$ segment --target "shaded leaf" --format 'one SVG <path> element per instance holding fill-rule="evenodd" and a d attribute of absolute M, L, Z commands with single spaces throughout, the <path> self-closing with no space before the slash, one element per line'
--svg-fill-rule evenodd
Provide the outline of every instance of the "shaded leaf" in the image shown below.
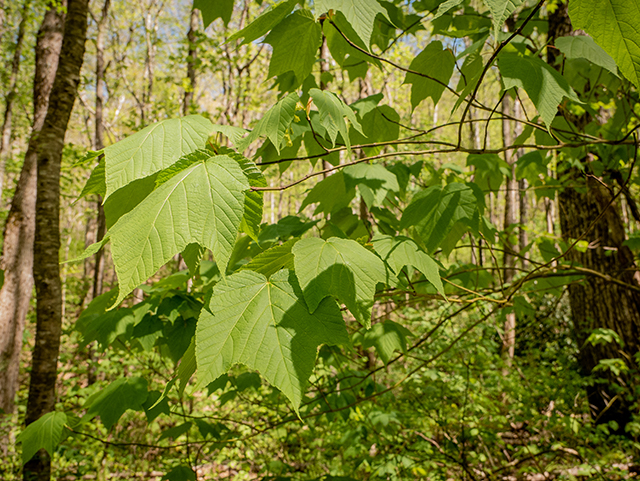
<path fill-rule="evenodd" d="M 90 418 L 98 415 L 108 431 L 120 418 L 126 410 L 130 409 L 140 411 L 144 409 L 143 404 L 146 400 L 148 395 L 147 386 L 147 381 L 140 377 L 133 377 L 129 378 L 120 378 L 105 388 L 89 398 L 86 402 L 84 408 L 89 407 L 86 416 Z"/>
<path fill-rule="evenodd" d="M 65 413 L 53 411 L 45 414 L 35 421 L 30 424 L 17 436 L 16 441 L 22 444 L 22 459 L 23 465 L 35 455 L 37 451 L 44 448 L 53 458 L 54 452 L 62 437 L 64 427 L 67 422 L 67 417 Z"/>
<path fill-rule="evenodd" d="M 233 11 L 234 0 L 194 0 L 193 5 L 194 9 L 199 9 L 202 15 L 204 27 L 205 29 L 214 21 L 218 18 L 222 19 L 225 25 L 228 25 Z"/>
<path fill-rule="evenodd" d="M 282 269 L 268 280 L 264 275 L 248 270 L 237 272 L 216 284 L 208 311 L 203 309 L 196 331 L 196 354 L 199 373 L 199 385 L 206 385 L 228 371 L 231 366 L 240 363 L 259 371 L 270 384 L 278 388 L 291 402 L 297 411 L 315 362 L 317 347 L 321 344 L 347 344 L 348 340 L 344 322 L 337 306 L 333 300 L 326 300 L 310 315 L 294 274 L 290 271 Z"/>
<path fill-rule="evenodd" d="M 354 240 L 333 237 L 325 241 L 318 238 L 309 238 L 299 241 L 293 248 L 295 271 L 304 292 L 304 296 L 310 311 L 313 313 L 322 300 L 328 296 L 332 296 L 344 303 L 358 321 L 368 327 L 371 322 L 371 310 L 377 283 L 386 283 L 386 274 L 383 262 L 371 252 Z"/>
<path fill-rule="evenodd" d="M 435 105 L 438 103 L 452 75 L 455 63 L 455 58 L 450 49 L 444 49 L 440 41 L 433 41 L 411 61 L 410 70 L 424 74 L 429 76 L 429 78 L 408 72 L 403 83 L 412 85 L 411 92 L 411 101 L 412 109 L 415 109 L 421 102 L 427 98 L 431 97 Z"/>
<path fill-rule="evenodd" d="M 603 50 L 600 46 L 595 43 L 591 37 L 582 35 L 583 36 L 570 36 L 557 38 L 555 41 L 555 46 L 569 59 L 583 58 L 607 70 L 618 77 L 618 68 L 613 58 Z"/>

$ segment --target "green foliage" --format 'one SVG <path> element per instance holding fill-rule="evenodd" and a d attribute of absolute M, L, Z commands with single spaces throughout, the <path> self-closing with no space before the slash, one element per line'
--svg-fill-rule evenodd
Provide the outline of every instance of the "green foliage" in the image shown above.
<path fill-rule="evenodd" d="M 204 26 L 205 29 L 214 21 L 218 18 L 222 19 L 225 25 L 228 25 L 233 12 L 234 0 L 194 0 L 193 5 L 193 9 L 199 9 L 202 15 Z"/>
<path fill-rule="evenodd" d="M 99 416 L 104 426 L 108 431 L 117 422 L 127 409 L 139 410 L 143 410 L 143 404 L 146 400 L 148 395 L 147 388 L 147 381 L 139 377 L 120 378 L 87 400 L 84 407 L 88 409 L 84 419 Z"/>
<path fill-rule="evenodd" d="M 314 5 L 316 16 L 328 13 L 331 11 L 340 11 L 345 17 L 347 21 L 367 48 L 370 46 L 374 23 L 377 15 L 381 15 L 387 18 L 387 11 L 375 0 L 318 0 Z"/>
<path fill-rule="evenodd" d="M 15 441 L 22 443 L 22 462 L 25 463 L 31 459 L 39 449 L 45 449 L 52 457 L 56 448 L 62 437 L 64 428 L 67 421 L 67 417 L 65 413 L 54 411 L 44 415 L 32 423 L 23 430 Z"/>
<path fill-rule="evenodd" d="M 331 295 L 343 302 L 359 322 L 368 327 L 371 323 L 371 310 L 377 282 L 383 283 L 387 280 L 383 263 L 379 258 L 356 241 L 332 237 L 325 241 L 318 238 L 307 238 L 296 243 L 293 248 L 295 270 L 311 313 L 315 311 L 323 299 Z"/>
<path fill-rule="evenodd" d="M 199 368 L 199 382 L 202 387 L 228 371 L 233 364 L 240 363 L 257 370 L 286 396 L 297 410 L 315 361 L 317 347 L 321 344 L 347 344 L 348 340 L 340 312 L 335 302 L 329 299 L 314 305 L 310 312 L 303 298 L 293 271 L 283 269 L 268 279 L 260 273 L 245 270 L 230 276 L 216 285 L 209 309 L 202 312 L 196 333 L 196 357 Z"/>
<path fill-rule="evenodd" d="M 596 43 L 614 59 L 621 72 L 636 86 L 640 86 L 640 6 L 635 2 L 630 2 L 623 0 L 597 0 L 593 1 L 575 1 L 569 3 L 569 14 L 574 28 L 584 30 L 594 39 Z"/>
<path fill-rule="evenodd" d="M 409 68 L 412 71 L 418 73 L 407 73 L 404 82 L 412 85 L 411 92 L 411 104 L 414 110 L 424 99 L 431 97 L 435 105 L 438 103 L 444 91 L 448 84 L 454 69 L 455 59 L 451 50 L 444 48 L 440 41 L 433 41 L 413 59 Z"/>

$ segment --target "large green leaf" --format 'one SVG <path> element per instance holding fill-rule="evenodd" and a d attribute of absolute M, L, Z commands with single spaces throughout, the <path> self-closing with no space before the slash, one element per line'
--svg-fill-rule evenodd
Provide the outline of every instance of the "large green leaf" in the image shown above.
<path fill-rule="evenodd" d="M 325 241 L 319 238 L 309 238 L 299 241 L 292 249 L 296 274 L 304 291 L 304 296 L 310 311 L 314 312 L 320 302 L 328 296 L 332 296 L 344 303 L 358 321 L 368 327 L 371 323 L 371 310 L 377 283 L 386 283 L 385 267 L 380 259 L 356 241 L 333 237 Z"/>
<path fill-rule="evenodd" d="M 285 18 L 292 10 L 299 0 L 288 0 L 276 4 L 261 15 L 246 27 L 232 35 L 228 41 L 231 42 L 242 38 L 240 45 L 247 44 L 256 40 L 264 35 Z"/>
<path fill-rule="evenodd" d="M 385 321 L 374 325 L 369 331 L 364 333 L 362 340 L 362 345 L 365 349 L 374 346 L 382 361 L 387 364 L 395 351 L 406 353 L 406 338 L 412 335 L 410 331 L 404 327 L 392 321 Z"/>
<path fill-rule="evenodd" d="M 445 298 L 444 288 L 439 273 L 439 266 L 431 257 L 421 250 L 414 241 L 406 237 L 401 236 L 395 237 L 383 235 L 376 235 L 372 241 L 375 251 L 384 259 L 398 276 L 404 266 L 411 266 L 421 272 L 425 277 L 437 290 Z"/>
<path fill-rule="evenodd" d="M 376 16 L 380 14 L 388 18 L 387 11 L 375 0 L 316 0 L 314 6 L 317 17 L 332 10 L 341 12 L 368 49 L 371 43 L 371 37 Z"/>
<path fill-rule="evenodd" d="M 203 310 L 197 325 L 196 338 L 196 355 L 199 374 L 199 385 L 204 386 L 228 371 L 231 366 L 240 363 L 259 371 L 267 381 L 285 394 L 297 411 L 315 362 L 318 345 L 323 344 L 345 344 L 349 342 L 344 323 L 338 307 L 333 300 L 327 299 L 310 315 L 293 271 L 283 269 L 268 279 L 262 274 L 248 270 L 240 271 L 219 282 L 214 288 L 209 311 Z"/>
<path fill-rule="evenodd" d="M 233 12 L 234 0 L 194 0 L 193 5 L 194 9 L 199 9 L 202 15 L 204 27 L 205 29 L 214 21 L 218 18 L 222 19 L 225 25 L 228 25 Z"/>
<path fill-rule="evenodd" d="M 566 97 L 577 102 L 581 102 L 564 77 L 558 72 L 538 57 L 524 56 L 510 52 L 499 55 L 498 64 L 504 85 L 506 90 L 516 87 L 524 89 L 535 106 L 545 124 L 549 127 L 554 119 L 561 101 Z"/>
<path fill-rule="evenodd" d="M 465 231 L 459 231 L 455 228 L 460 223 L 466 227 L 474 230 L 478 228 L 484 204 L 481 191 L 474 190 L 472 184 L 450 183 L 443 187 L 439 186 L 432 186 L 416 195 L 403 214 L 400 225 L 402 229 L 414 226 L 417 234 L 429 253 L 433 253 L 454 229 L 460 237 Z"/>
<path fill-rule="evenodd" d="M 315 211 L 315 214 L 322 213 L 332 213 L 339 210 L 348 205 L 355 196 L 355 188 L 346 189 L 345 175 L 341 171 L 327 177 L 314 186 L 305 198 L 300 208 L 302 210 L 308 205 L 316 203 L 319 204 Z"/>
<path fill-rule="evenodd" d="M 186 163 L 193 162 L 189 167 L 174 174 L 147 197 L 130 212 L 120 218 L 110 231 L 111 249 L 119 284 L 119 293 L 116 304 L 141 283 L 145 281 L 176 254 L 183 251 L 189 243 L 197 243 L 211 250 L 223 274 L 225 270 L 234 245 L 243 214 L 245 199 L 245 191 L 249 189 L 249 183 L 238 162 L 225 155 L 216 156 L 212 151 L 202 150 L 193 153 L 183 159 Z"/>
<path fill-rule="evenodd" d="M 300 85 L 311 72 L 321 43 L 321 27 L 315 22 L 311 13 L 305 10 L 297 10 L 273 28 L 264 41 L 272 46 L 273 50 L 269 66 L 269 77 L 274 77 L 291 71 L 295 75 L 296 85 Z"/>
<path fill-rule="evenodd" d="M 88 195 L 96 194 L 104 196 L 106 192 L 105 173 L 105 163 L 103 158 L 98 164 L 92 171 L 88 180 L 78 198 L 82 198 Z"/>
<path fill-rule="evenodd" d="M 455 63 L 455 57 L 450 49 L 444 49 L 440 41 L 433 41 L 419 54 L 414 58 L 410 65 L 410 70 L 426 75 L 431 78 L 429 78 L 412 73 L 407 73 L 404 82 L 406 84 L 412 84 L 411 93 L 411 105 L 414 110 L 419 103 L 429 97 L 433 99 L 434 105 L 438 103 L 452 75 Z"/>
<path fill-rule="evenodd" d="M 494 38 L 498 39 L 498 32 L 502 31 L 502 29 L 506 21 L 518 7 L 522 5 L 524 0 L 484 0 L 484 2 L 489 9 L 491 14 L 494 30 Z"/>
<path fill-rule="evenodd" d="M 213 125 L 210 121 L 199 115 L 192 115 L 186 117 L 162 121 L 149 126 L 117 143 L 105 148 L 106 197 L 132 181 L 146 177 L 169 167 L 181 157 L 198 149 L 204 148 L 208 138 L 213 131 Z"/>
<path fill-rule="evenodd" d="M 364 135 L 360 124 L 354 111 L 333 93 L 314 88 L 308 90 L 314 103 L 318 109 L 320 123 L 326 130 L 328 135 L 334 147 L 339 132 L 349 152 L 351 148 L 350 139 L 348 133 L 349 127 L 346 122 L 345 119 L 359 132 Z"/>
<path fill-rule="evenodd" d="M 574 28 L 584 30 L 614 59 L 622 74 L 630 80 L 636 87 L 640 87 L 640 5 L 637 0 L 571 0 L 569 4 L 569 15 Z"/>
<path fill-rule="evenodd" d="M 614 75 L 618 76 L 618 69 L 614 59 L 598 45 L 594 42 L 592 38 L 588 36 L 580 35 L 582 36 L 570 36 L 557 38 L 555 41 L 555 46 L 569 59 L 582 58 L 588 60 L 594 64 L 606 69 Z"/>
<path fill-rule="evenodd" d="M 27 426 L 18 436 L 15 441 L 22 444 L 22 460 L 23 464 L 30 460 L 36 453 L 39 450 L 44 448 L 52 458 L 54 452 L 62 437 L 64 427 L 67 422 L 67 417 L 65 413 L 53 411 L 45 414 L 37 420 Z"/>
<path fill-rule="evenodd" d="M 248 136 L 243 139 L 238 145 L 238 149 L 241 151 L 247 148 L 252 142 L 260 137 L 267 137 L 276 149 L 279 154 L 287 132 L 294 118 L 297 103 L 300 99 L 296 93 L 290 93 L 279 101 L 265 113 Z"/>
<path fill-rule="evenodd" d="M 140 411 L 144 409 L 143 404 L 146 400 L 148 395 L 147 386 L 147 382 L 144 378 L 138 377 L 132 377 L 128 378 L 120 378 L 88 399 L 83 407 L 88 408 L 85 418 L 91 418 L 98 415 L 106 428 L 109 429 L 119 420 L 126 410 L 130 409 Z"/>

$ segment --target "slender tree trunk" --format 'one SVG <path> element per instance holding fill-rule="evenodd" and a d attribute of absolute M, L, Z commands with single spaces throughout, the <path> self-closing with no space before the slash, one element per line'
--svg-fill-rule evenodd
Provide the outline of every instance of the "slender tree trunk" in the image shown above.
<path fill-rule="evenodd" d="M 17 35 L 9 80 L 9 90 L 6 96 L 4 117 L 0 141 L 0 195 L 3 191 L 4 187 L 5 168 L 11 139 L 12 129 L 13 108 L 17 92 L 17 83 L 21 60 L 22 49 L 26 24 L 30 5 L 30 0 L 25 0 Z"/>
<path fill-rule="evenodd" d="M 604 382 L 588 387 L 587 392 L 593 416 L 599 422 L 617 421 L 621 433 L 631 417 L 631 405 L 635 400 L 627 397 L 633 388 L 638 367 L 633 358 L 640 349 L 640 294 L 631 288 L 640 286 L 640 276 L 629 248 L 623 244 L 626 238 L 624 226 L 619 211 L 619 202 L 613 202 L 612 193 L 602 180 L 593 175 L 585 177 L 584 173 L 575 168 L 562 172 L 571 182 L 558 195 L 560 225 L 563 238 L 569 242 L 587 233 L 583 239 L 589 242 L 589 248 L 583 253 L 574 248 L 566 255 L 566 259 L 577 265 L 617 279 L 629 285 L 631 289 L 596 276 L 586 276 L 582 281 L 572 283 L 568 286 L 569 298 L 579 353 L 579 363 L 584 374 L 589 375 L 601 360 L 621 358 L 630 366 L 632 374 L 615 375 L 611 371 L 599 373 Z M 549 16 L 549 41 L 573 33 L 566 5 L 560 4 L 555 12 Z M 611 329 L 619 335 L 624 344 L 606 343 L 595 346 L 585 341 L 595 328 Z M 548 60 L 551 65 L 556 66 L 556 49 L 548 48 Z M 581 160 L 588 173 L 591 154 Z M 601 214 L 601 219 L 592 225 Z"/>
<path fill-rule="evenodd" d="M 88 0 L 69 0 L 59 63 L 51 93 L 48 111 L 38 140 L 36 226 L 34 249 L 34 275 L 37 297 L 37 326 L 25 423 L 29 424 L 55 408 L 55 388 L 62 322 L 62 305 L 59 260 L 60 237 L 59 226 L 59 210 L 60 170 L 65 134 L 77 92 L 85 47 L 88 10 Z M 24 467 L 24 480 L 48 480 L 50 476 L 50 459 L 47 451 L 41 450 Z"/>
<path fill-rule="evenodd" d="M 191 13 L 190 20 L 190 27 L 187 36 L 188 42 L 187 65 L 187 77 L 189 81 L 189 85 L 184 94 L 183 105 L 183 115 L 185 116 L 190 113 L 195 91 L 197 80 L 196 76 L 197 56 L 197 33 L 199 26 L 198 10 L 194 8 Z"/>
<path fill-rule="evenodd" d="M 508 149 L 505 153 L 505 159 L 511 170 L 511 176 L 506 178 L 504 221 L 505 240 L 504 243 L 504 281 L 507 285 L 512 282 L 515 274 L 515 250 L 514 245 L 510 240 L 514 224 L 517 222 L 518 195 L 518 183 L 515 178 L 515 163 L 516 157 L 515 152 Z M 507 361 L 513 358 L 515 353 L 515 339 L 516 319 L 515 312 L 508 312 L 505 317 L 503 345 L 502 349 Z M 507 120 L 502 120 L 504 145 L 512 145 L 515 138 L 515 133 L 511 121 Z M 508 94 L 504 96 L 503 107 L 503 112 L 508 115 L 514 115 L 514 102 Z"/>
<path fill-rule="evenodd" d="M 106 24 L 110 5 L 110 0 L 104 0 L 100 18 L 97 21 L 96 46 L 96 95 L 95 118 L 95 127 L 94 150 L 101 150 L 105 147 L 104 140 L 104 121 L 103 116 L 105 99 L 104 99 L 107 86 L 105 80 L 104 41 Z M 92 294 L 92 299 L 98 296 L 102 293 L 102 287 L 104 268 L 104 250 L 100 249 L 95 256 L 94 280 Z M 106 229 L 106 223 L 104 211 L 100 196 L 96 204 L 98 214 L 97 217 L 97 225 L 96 242 L 99 242 L 104 236 Z"/>
<path fill-rule="evenodd" d="M 33 287 L 33 249 L 35 226 L 36 184 L 36 168 L 38 136 L 43 126 L 60 53 L 64 20 L 62 15 L 54 5 L 46 12 L 38 34 L 35 52 L 34 99 L 34 117 L 31 136 L 22 169 L 5 226 L 4 235 L 3 254 L 0 267 L 4 270 L 5 279 L 0 292 L 0 408 L 6 412 L 13 412 L 15 395 L 18 383 L 19 363 L 25 320 Z"/>

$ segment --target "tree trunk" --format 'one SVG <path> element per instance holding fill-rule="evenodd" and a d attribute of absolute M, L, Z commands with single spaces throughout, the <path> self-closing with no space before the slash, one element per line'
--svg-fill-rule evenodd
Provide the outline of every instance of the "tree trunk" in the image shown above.
<path fill-rule="evenodd" d="M 4 117 L 0 141 L 0 193 L 2 193 L 4 186 L 5 168 L 11 139 L 12 129 L 13 108 L 17 92 L 17 83 L 21 60 L 21 56 L 25 30 L 30 4 L 30 0 L 25 0 L 17 35 L 9 80 L 9 90 L 6 96 Z"/>
<path fill-rule="evenodd" d="M 188 43 L 187 66 L 187 77 L 189 81 L 189 85 L 185 90 L 183 102 L 183 115 L 185 116 L 190 113 L 197 81 L 196 75 L 197 55 L 197 33 L 199 25 L 198 10 L 194 8 L 191 13 L 190 22 L 190 28 L 187 34 Z"/>
<path fill-rule="evenodd" d="M 5 279 L 0 292 L 0 408 L 6 412 L 13 412 L 15 395 L 18 384 L 19 360 L 22 343 L 25 320 L 33 287 L 33 249 L 35 226 L 36 184 L 36 167 L 38 135 L 43 126 L 61 49 L 64 18 L 55 5 L 46 11 L 41 27 L 38 32 L 35 55 L 34 96 L 34 117 L 31 136 L 22 169 L 5 226 L 4 235 L 3 254 L 0 267 L 4 270 Z"/>
<path fill-rule="evenodd" d="M 62 305 L 59 260 L 60 237 L 59 228 L 59 185 L 61 161 L 65 134 L 77 92 L 85 47 L 88 10 L 88 0 L 69 0 L 59 63 L 51 93 L 48 111 L 38 140 L 36 226 L 34 249 L 34 275 L 37 297 L 37 326 L 25 423 L 28 425 L 55 408 L 55 388 L 62 322 Z M 50 459 L 47 451 L 41 450 L 24 467 L 24 480 L 48 480 L 50 476 Z"/>
<path fill-rule="evenodd" d="M 621 358 L 637 372 L 633 357 L 640 349 L 640 294 L 632 289 L 639 286 L 640 274 L 634 263 L 633 255 L 624 243 L 626 236 L 623 222 L 619 214 L 619 204 L 613 200 L 611 191 L 594 176 L 585 177 L 583 173 L 574 168 L 562 173 L 572 181 L 558 195 L 560 225 L 563 238 L 569 242 L 578 238 L 586 232 L 584 239 L 590 244 L 584 253 L 572 248 L 565 258 L 575 264 L 626 283 L 630 288 L 614 283 L 596 275 L 587 275 L 583 280 L 568 285 L 569 298 L 579 351 L 579 363 L 584 374 L 589 375 L 601 360 Z M 629 388 L 634 374 L 614 375 L 610 370 L 599 374 L 605 381 L 589 387 L 587 392 L 592 414 L 598 422 L 617 421 L 620 433 L 631 418 L 630 406 L 633 401 L 627 400 L 621 390 Z M 555 12 L 549 16 L 549 42 L 558 37 L 570 34 L 572 30 L 566 6 L 561 4 Z M 624 346 L 609 343 L 594 345 L 585 342 L 593 330 L 598 328 L 612 329 L 620 336 Z M 548 48 L 548 61 L 551 65 L 555 65 L 556 49 Z M 582 161 L 588 173 L 591 157 L 588 153 Z M 590 228 L 591 224 L 602 214 L 602 218 Z"/>
<path fill-rule="evenodd" d="M 515 246 L 510 240 L 514 226 L 517 221 L 518 195 L 518 183 L 515 178 L 515 167 L 516 155 L 513 150 L 505 150 L 505 159 L 511 170 L 511 176 L 506 178 L 504 213 L 504 256 L 503 260 L 504 268 L 504 281 L 506 285 L 512 282 L 515 274 Z M 516 320 L 515 311 L 505 314 L 504 333 L 502 350 L 507 362 L 514 358 L 515 350 L 515 338 Z M 512 145 L 516 135 L 511 120 L 502 120 L 504 145 Z M 514 102 L 508 94 L 503 99 L 503 112 L 510 116 L 514 116 Z"/>

